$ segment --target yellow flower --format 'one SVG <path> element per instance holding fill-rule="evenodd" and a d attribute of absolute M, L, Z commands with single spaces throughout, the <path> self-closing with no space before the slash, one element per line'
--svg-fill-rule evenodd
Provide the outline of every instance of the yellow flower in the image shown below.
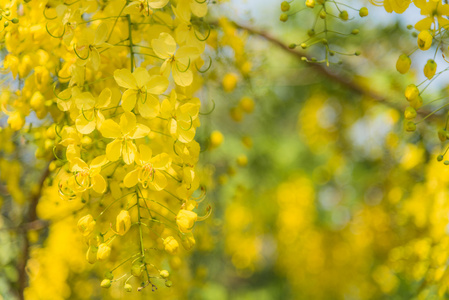
<path fill-rule="evenodd" d="M 100 128 L 102 123 L 105 119 L 100 109 L 108 107 L 111 102 L 112 93 L 109 88 L 105 88 L 98 97 L 97 102 L 90 92 L 86 92 L 78 94 L 75 99 L 75 102 L 78 109 L 81 110 L 81 114 L 77 117 L 76 122 L 76 127 L 79 132 L 83 134 L 90 134 L 96 128 Z"/>
<path fill-rule="evenodd" d="M 135 186 L 139 181 L 145 189 L 149 187 L 157 191 L 163 190 L 167 184 L 167 180 L 165 176 L 161 171 L 169 168 L 171 163 L 171 159 L 168 154 L 164 153 L 152 157 L 152 152 L 151 148 L 145 145 L 140 145 L 139 148 L 140 152 L 136 158 L 136 163 L 139 167 L 128 173 L 125 177 L 123 181 L 125 186 L 129 188 Z"/>
<path fill-rule="evenodd" d="M 107 184 L 103 176 L 100 174 L 102 166 L 107 163 L 107 158 L 103 155 L 92 160 L 91 164 L 87 165 L 83 160 L 78 157 L 73 158 L 69 160 L 71 164 L 71 171 L 75 173 L 74 177 L 76 185 L 76 190 L 81 192 L 91 188 L 96 192 L 101 194 L 106 191 Z"/>
<path fill-rule="evenodd" d="M 418 31 L 429 30 L 433 23 L 434 29 L 443 28 L 449 28 L 449 21 L 445 18 L 449 13 L 449 4 L 442 4 L 441 1 L 431 1 L 427 2 L 426 0 L 414 0 L 414 5 L 421 9 L 421 15 L 428 16 L 415 24 L 415 29 L 420 30 Z"/>
<path fill-rule="evenodd" d="M 183 46 L 177 49 L 176 43 L 173 37 L 167 33 L 161 33 L 158 39 L 153 39 L 151 43 L 153 50 L 158 57 L 165 60 L 160 69 L 161 74 L 168 78 L 171 72 L 176 84 L 180 86 L 190 86 L 193 80 L 193 75 L 190 67 L 195 59 L 198 58 L 200 53 L 198 48 L 190 46 Z"/>
<path fill-rule="evenodd" d="M 118 234 L 123 236 L 130 229 L 131 225 L 131 218 L 129 212 L 126 210 L 121 210 L 121 212 L 117 215 L 116 222 L 116 231 Z"/>
<path fill-rule="evenodd" d="M 178 251 L 179 245 L 176 239 L 172 236 L 168 236 L 168 237 L 164 239 L 164 243 L 165 251 L 168 253 L 173 255 L 177 253 Z"/>
<path fill-rule="evenodd" d="M 155 95 L 163 94 L 169 85 L 168 79 L 162 76 L 150 76 L 148 72 L 145 68 L 139 67 L 132 73 L 127 69 L 122 69 L 114 71 L 114 77 L 118 85 L 126 89 L 122 96 L 122 106 L 124 110 L 129 112 L 134 109 L 137 101 L 140 114 L 145 118 L 154 118 L 159 114 L 160 108 L 159 100 Z"/>
<path fill-rule="evenodd" d="M 187 233 L 191 231 L 197 219 L 197 214 L 194 212 L 188 210 L 182 209 L 178 212 L 178 214 L 176 218 L 176 223 L 180 231 L 184 233 Z"/>
<path fill-rule="evenodd" d="M 194 138 L 196 130 L 195 128 L 199 122 L 198 117 L 200 105 L 200 102 L 198 98 L 192 98 L 188 103 L 181 104 L 177 101 L 177 97 L 176 92 L 173 91 L 169 98 L 164 99 L 161 105 L 161 116 L 164 118 L 169 119 L 168 127 L 172 137 L 178 140 L 182 143 L 187 143 L 191 142 Z"/>
<path fill-rule="evenodd" d="M 142 138 L 148 135 L 150 129 L 144 125 L 136 123 L 136 117 L 133 113 L 125 111 L 123 115 L 120 118 L 120 125 L 111 119 L 105 120 L 100 128 L 100 131 L 104 137 L 115 139 L 106 146 L 106 157 L 111 161 L 117 161 L 122 156 L 125 163 L 130 164 L 134 162 L 137 151 L 137 147 L 132 140 Z"/>
<path fill-rule="evenodd" d="M 83 234 L 83 236 L 87 237 L 88 236 L 92 233 L 95 227 L 96 223 L 92 216 L 93 215 L 88 214 L 80 219 L 77 224 L 78 228 Z"/>
<path fill-rule="evenodd" d="M 113 46 L 107 43 L 106 42 L 109 31 L 107 26 L 105 23 L 101 23 L 96 29 L 95 33 L 89 28 L 85 28 L 80 35 L 81 36 L 74 48 L 75 53 L 78 57 L 77 65 L 84 66 L 89 59 L 92 64 L 93 69 L 96 70 L 99 68 L 101 62 L 99 49 L 100 50 L 103 48 L 108 48 Z"/>
<path fill-rule="evenodd" d="M 97 259 L 101 261 L 102 260 L 106 260 L 110 255 L 111 249 L 107 244 L 103 243 L 101 243 L 98 248 L 97 257 Z"/>

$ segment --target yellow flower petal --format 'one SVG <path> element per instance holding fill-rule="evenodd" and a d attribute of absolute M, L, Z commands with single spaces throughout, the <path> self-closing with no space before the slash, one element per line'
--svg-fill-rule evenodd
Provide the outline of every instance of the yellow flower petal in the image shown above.
<path fill-rule="evenodd" d="M 136 117 L 133 113 L 126 111 L 121 115 L 120 120 L 120 125 L 121 131 L 123 135 L 131 133 L 136 127 Z"/>
<path fill-rule="evenodd" d="M 147 92 L 152 94 L 159 95 L 163 94 L 167 89 L 169 84 L 169 80 L 166 77 L 158 75 L 156 76 L 152 76 L 149 81 L 147 85 Z"/>
<path fill-rule="evenodd" d="M 132 141 L 128 140 L 129 141 L 124 142 L 122 146 L 122 153 L 124 162 L 129 165 L 133 163 L 135 159 L 135 157 L 137 153 L 137 148 L 135 144 Z"/>
<path fill-rule="evenodd" d="M 163 59 L 167 59 L 168 58 L 174 54 L 176 50 L 176 43 L 174 39 L 170 34 L 166 33 L 161 33 L 158 39 L 153 39 L 151 43 L 152 45 L 153 50 L 157 56 Z"/>
<path fill-rule="evenodd" d="M 157 171 L 154 174 L 154 180 L 150 183 L 150 187 L 157 191 L 160 191 L 164 189 L 167 185 L 167 180 L 166 178 L 161 172 Z"/>
<path fill-rule="evenodd" d="M 150 94 L 147 94 L 146 99 L 144 104 L 141 100 L 139 100 L 138 105 L 139 111 L 142 117 L 147 119 L 151 119 L 157 117 L 160 111 L 160 106 L 159 99 Z"/>
<path fill-rule="evenodd" d="M 111 161 L 116 161 L 120 158 L 122 150 L 122 141 L 118 139 L 116 139 L 107 145 L 106 150 L 106 155 L 108 160 Z"/>
<path fill-rule="evenodd" d="M 122 100 L 122 107 L 124 110 L 129 112 L 134 109 L 136 102 L 137 96 L 137 92 L 136 90 L 128 89 L 123 93 Z"/>
<path fill-rule="evenodd" d="M 138 179 L 139 169 L 134 169 L 134 170 L 128 173 L 123 180 L 125 187 L 130 188 L 134 186 L 138 183 Z"/>
<path fill-rule="evenodd" d="M 151 159 L 151 163 L 152 163 L 154 169 L 163 169 L 168 168 L 171 162 L 171 160 L 170 156 L 166 153 L 162 153 L 160 154 L 155 156 Z"/>
<path fill-rule="evenodd" d="M 106 191 L 107 184 L 103 176 L 99 174 L 98 174 L 93 177 L 92 178 L 92 184 L 93 184 L 92 188 L 93 188 L 95 192 L 102 194 Z"/>
<path fill-rule="evenodd" d="M 121 127 L 117 123 L 110 119 L 104 121 L 100 128 L 100 131 L 103 136 L 107 138 L 118 138 L 122 136 L 121 131 Z"/>
<path fill-rule="evenodd" d="M 139 147 L 140 159 L 141 161 L 146 163 L 150 161 L 152 157 L 152 149 L 146 145 L 142 144 Z"/>
<path fill-rule="evenodd" d="M 121 70 L 116 70 L 114 73 L 114 78 L 119 86 L 128 89 L 137 89 L 137 83 L 135 78 L 132 74 L 130 70 L 126 69 L 119 69 Z"/>
<path fill-rule="evenodd" d="M 141 88 L 148 84 L 149 80 L 150 82 L 150 77 L 147 70 L 144 68 L 140 67 L 134 70 L 133 75 L 137 83 L 138 88 Z"/>

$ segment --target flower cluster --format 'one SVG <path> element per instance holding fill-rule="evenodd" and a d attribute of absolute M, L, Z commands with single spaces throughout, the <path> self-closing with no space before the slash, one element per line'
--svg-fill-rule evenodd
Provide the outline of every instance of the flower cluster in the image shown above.
<path fill-rule="evenodd" d="M 195 67 L 204 64 L 200 56 L 206 48 L 206 34 L 203 18 L 208 11 L 207 3 L 194 0 L 108 1 L 2 1 L 2 15 L 6 20 L 0 34 L 8 51 L 3 62 L 4 68 L 12 74 L 11 85 L 5 85 L 1 105 L 9 125 L 8 132 L 23 132 L 35 124 L 52 124 L 44 134 L 40 134 L 36 156 L 51 161 L 52 184 L 57 185 L 62 200 L 80 203 L 78 227 L 88 247 L 86 257 L 90 263 L 106 260 L 115 253 L 130 252 L 118 240 L 132 233 L 137 248 L 121 265 L 129 264 L 132 276 L 127 279 L 123 288 L 131 292 L 130 278 L 135 276 L 142 284 L 139 289 L 152 284 L 152 278 L 164 279 L 167 286 L 171 286 L 168 271 L 158 269 L 165 255 L 152 259 L 151 251 L 164 251 L 170 255 L 177 255 L 181 243 L 188 251 L 196 243 L 192 231 L 196 222 L 202 220 L 195 211 L 205 195 L 204 191 L 194 194 L 201 186 L 196 169 L 200 148 L 194 137 L 200 122 L 198 117 L 201 103 L 194 93 L 201 87 Z M 117 280 L 111 270 L 100 285 L 106 288 Z"/>

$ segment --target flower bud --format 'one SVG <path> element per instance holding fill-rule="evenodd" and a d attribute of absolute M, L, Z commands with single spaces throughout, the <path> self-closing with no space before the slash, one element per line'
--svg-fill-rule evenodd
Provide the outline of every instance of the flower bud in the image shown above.
<path fill-rule="evenodd" d="M 90 235 L 93 231 L 95 227 L 96 223 L 92 216 L 92 215 L 89 214 L 79 219 L 77 226 L 81 233 L 86 237 Z"/>
<path fill-rule="evenodd" d="M 410 102 L 410 106 L 411 106 L 416 109 L 420 108 L 423 104 L 423 101 L 421 96 L 419 96 L 417 97 L 411 101 Z"/>
<path fill-rule="evenodd" d="M 349 18 L 348 12 L 346 10 L 342 10 L 344 11 L 341 11 L 339 16 L 342 20 L 347 21 Z"/>
<path fill-rule="evenodd" d="M 306 6 L 310 8 L 314 8 L 316 3 L 315 4 L 315 0 L 306 0 L 305 3 Z"/>
<path fill-rule="evenodd" d="M 399 73 L 404 74 L 408 72 L 410 68 L 411 64 L 411 60 L 407 55 L 403 54 L 399 56 L 399 57 L 396 64 L 396 68 Z"/>
<path fill-rule="evenodd" d="M 405 130 L 409 132 L 412 132 L 416 130 L 416 125 L 413 121 L 409 121 L 407 122 L 406 122 L 405 126 Z"/>
<path fill-rule="evenodd" d="M 10 21 L 14 24 L 15 24 L 19 23 L 19 19 L 18 18 L 14 18 Z"/>
<path fill-rule="evenodd" d="M 110 255 L 111 249 L 107 244 L 103 243 L 99 245 L 97 255 L 97 259 L 99 260 L 103 260 L 107 259 Z"/>
<path fill-rule="evenodd" d="M 367 7 L 362 7 L 359 12 L 360 17 L 364 17 L 368 16 L 369 12 Z"/>
<path fill-rule="evenodd" d="M 160 272 L 160 276 L 163 278 L 168 278 L 169 276 L 169 272 L 166 270 L 161 270 Z"/>
<path fill-rule="evenodd" d="M 192 249 L 195 246 L 196 242 L 192 233 L 191 232 L 183 235 L 180 234 L 181 240 L 181 244 L 183 245 L 184 249 L 188 251 Z"/>
<path fill-rule="evenodd" d="M 125 291 L 128 292 L 132 292 L 132 285 L 128 283 L 127 282 L 124 286 Z"/>
<path fill-rule="evenodd" d="M 443 155 L 438 155 L 437 157 L 437 161 L 439 161 L 439 162 L 443 160 L 444 159 Z"/>
<path fill-rule="evenodd" d="M 244 167 L 247 166 L 248 162 L 248 159 L 246 155 L 242 154 L 237 157 L 237 163 L 240 167 Z"/>
<path fill-rule="evenodd" d="M 281 4 L 281 10 L 284 12 L 286 12 L 290 10 L 290 5 L 287 1 L 283 1 Z"/>
<path fill-rule="evenodd" d="M 131 270 L 131 274 L 136 277 L 140 277 L 143 271 L 143 266 L 141 262 L 140 261 L 136 261 L 132 266 Z"/>
<path fill-rule="evenodd" d="M 424 74 L 429 80 L 433 78 L 435 74 L 437 69 L 437 65 L 435 61 L 433 59 L 429 59 L 426 64 L 424 68 Z"/>
<path fill-rule="evenodd" d="M 424 51 L 429 49 L 431 47 L 433 38 L 429 31 L 427 30 L 422 30 L 418 35 L 417 43 L 419 48 Z"/>
<path fill-rule="evenodd" d="M 226 92 L 232 92 L 236 87 L 238 80 L 238 78 L 236 74 L 232 73 L 227 73 L 223 78 L 222 82 L 223 88 L 225 91 Z"/>
<path fill-rule="evenodd" d="M 404 113 L 405 118 L 409 120 L 414 119 L 417 115 L 417 114 L 416 110 L 412 107 L 407 107 Z"/>
<path fill-rule="evenodd" d="M 107 279 L 112 280 L 114 276 L 113 276 L 112 272 L 108 271 L 106 273 L 105 271 L 104 277 Z"/>
<path fill-rule="evenodd" d="M 122 236 L 130 229 L 131 225 L 131 218 L 129 212 L 126 210 L 121 210 L 121 212 L 117 215 L 116 220 L 116 230 L 118 234 Z"/>
<path fill-rule="evenodd" d="M 253 112 L 255 107 L 255 103 L 253 99 L 249 97 L 242 97 L 239 103 L 239 105 L 244 112 L 249 114 Z"/>
<path fill-rule="evenodd" d="M 419 96 L 419 91 L 416 85 L 415 84 L 411 84 L 407 86 L 405 90 L 405 96 L 407 100 L 409 102 L 415 99 Z"/>
<path fill-rule="evenodd" d="M 182 209 L 178 212 L 176 219 L 176 223 L 180 231 L 185 233 L 190 232 L 193 227 L 195 222 L 197 219 L 197 214 L 194 212 L 188 210 Z"/>
<path fill-rule="evenodd" d="M 172 281 L 169 280 L 165 282 L 166 287 L 171 287 L 172 285 Z"/>
<path fill-rule="evenodd" d="M 97 254 L 98 248 L 96 246 L 90 245 L 88 249 L 86 255 L 86 259 L 90 264 L 94 264 L 97 260 Z"/>
<path fill-rule="evenodd" d="M 164 239 L 164 243 L 165 251 L 168 253 L 173 255 L 177 253 L 179 246 L 179 245 L 177 241 L 173 236 L 170 236 Z"/>
<path fill-rule="evenodd" d="M 213 131 L 210 136 L 210 146 L 212 149 L 216 148 L 222 144 L 224 140 L 224 138 L 223 134 L 219 131 L 215 130 L 217 131 Z"/>
<path fill-rule="evenodd" d="M 111 287 L 112 283 L 111 284 L 111 280 L 107 279 L 103 279 L 105 280 L 102 280 L 101 285 L 102 288 L 107 288 Z"/>
<path fill-rule="evenodd" d="M 360 32 L 359 29 L 353 29 L 351 33 L 352 35 L 356 35 Z"/>
<path fill-rule="evenodd" d="M 443 142 L 447 140 L 447 131 L 444 129 L 440 129 L 438 132 L 438 137 L 441 142 Z"/>
<path fill-rule="evenodd" d="M 285 22 L 288 20 L 288 15 L 286 13 L 282 13 L 280 16 L 280 21 Z"/>
<path fill-rule="evenodd" d="M 323 9 L 321 12 L 320 10 L 319 16 L 321 19 L 325 19 L 327 15 L 325 11 Z"/>

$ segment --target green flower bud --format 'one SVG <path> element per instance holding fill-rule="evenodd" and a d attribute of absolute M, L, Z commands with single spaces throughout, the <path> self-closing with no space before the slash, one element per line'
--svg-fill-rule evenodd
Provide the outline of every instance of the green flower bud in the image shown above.
<path fill-rule="evenodd" d="M 343 11 L 341 11 L 339 16 L 342 20 L 347 21 L 349 18 L 348 12 L 345 10 Z"/>
<path fill-rule="evenodd" d="M 413 29 L 414 28 L 413 25 L 407 25 L 406 29 L 407 28 L 409 30 Z"/>
<path fill-rule="evenodd" d="M 128 292 L 132 292 L 132 285 L 131 285 L 128 283 L 127 282 L 124 286 L 125 291 Z"/>
<path fill-rule="evenodd" d="M 4 27 L 8 27 L 9 25 L 9 21 L 5 21 L 4 23 Z"/>
<path fill-rule="evenodd" d="M 10 21 L 13 21 L 11 22 L 15 24 L 19 23 L 19 19 L 18 18 L 14 18 Z"/>
<path fill-rule="evenodd" d="M 166 287 L 171 287 L 172 285 L 172 281 L 168 280 L 165 282 Z"/>
<path fill-rule="evenodd" d="M 417 115 L 417 114 L 416 110 L 412 107 L 408 106 L 410 107 L 407 107 L 404 113 L 405 118 L 409 120 L 414 119 Z"/>
<path fill-rule="evenodd" d="M 443 142 L 447 140 L 447 131 L 445 129 L 442 129 L 438 130 L 438 137 L 441 142 Z"/>
<path fill-rule="evenodd" d="M 445 162 L 444 160 L 444 165 L 449 165 L 449 161 L 447 159 Z"/>
<path fill-rule="evenodd" d="M 325 11 L 323 10 L 322 10 L 319 15 L 319 16 L 321 19 L 325 19 L 327 15 Z"/>
<path fill-rule="evenodd" d="M 143 271 L 143 267 L 140 261 L 136 261 L 132 266 L 131 270 L 131 274 L 136 277 L 140 277 Z"/>
<path fill-rule="evenodd" d="M 291 49 L 295 49 L 297 45 L 293 43 L 289 45 L 288 48 Z"/>
<path fill-rule="evenodd" d="M 107 288 L 111 287 L 112 283 L 111 284 L 111 280 L 107 279 L 103 279 L 105 280 L 102 280 L 101 285 L 102 288 Z"/>
<path fill-rule="evenodd" d="M 361 51 L 357 50 L 354 54 L 356 56 L 360 56 L 361 55 Z"/>
<path fill-rule="evenodd" d="M 351 33 L 351 34 L 356 35 L 359 33 L 359 29 L 353 29 Z"/>
<path fill-rule="evenodd" d="M 305 43 L 301 43 L 301 45 L 300 45 L 302 49 L 306 49 L 307 48 L 307 44 Z"/>
<path fill-rule="evenodd" d="M 408 121 L 405 125 L 405 130 L 409 132 L 414 132 L 416 129 L 416 124 L 412 121 Z"/>
<path fill-rule="evenodd" d="M 285 22 L 288 20 L 288 15 L 286 13 L 282 13 L 280 16 L 280 21 Z"/>
<path fill-rule="evenodd" d="M 104 277 L 107 279 L 112 280 L 114 276 L 113 276 L 112 272 L 108 271 L 106 273 L 105 271 Z"/>
<path fill-rule="evenodd" d="M 290 10 L 290 5 L 287 1 L 283 1 L 281 4 L 281 10 L 284 12 L 286 12 Z"/>
<path fill-rule="evenodd" d="M 364 7 L 362 7 L 359 12 L 360 17 L 364 17 L 368 16 L 369 13 L 368 8 Z"/>
<path fill-rule="evenodd" d="M 443 155 L 438 155 L 437 160 L 438 162 L 439 160 L 439 162 L 443 160 L 444 156 L 443 158 Z"/>
<path fill-rule="evenodd" d="M 314 29 L 310 29 L 310 31 L 309 29 L 307 33 L 309 37 L 311 37 L 315 35 L 315 33 Z"/>

